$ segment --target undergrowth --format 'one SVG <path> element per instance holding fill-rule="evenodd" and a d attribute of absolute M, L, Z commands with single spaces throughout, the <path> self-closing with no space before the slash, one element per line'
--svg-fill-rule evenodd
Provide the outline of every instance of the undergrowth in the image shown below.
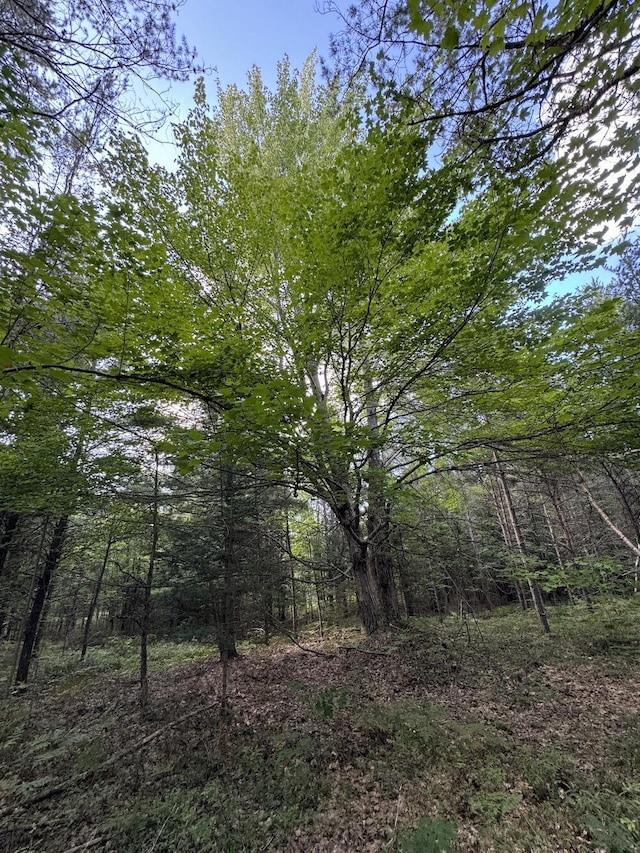
<path fill-rule="evenodd" d="M 92 649 L 84 667 L 70 651 L 42 658 L 35 687 L 2 703 L 0 721 L 0 761 L 6 769 L 0 783 L 0 797 L 6 808 L 0 846 L 5 851 L 92 849 L 130 853 L 141 850 L 228 851 L 394 850 L 398 853 L 552 853 L 636 853 L 640 848 L 640 743 L 637 693 L 640 598 L 629 601 L 604 600 L 592 613 L 585 605 L 549 608 L 553 637 L 542 636 L 532 616 L 507 608 L 465 619 L 415 620 L 415 626 L 365 641 L 357 651 L 358 636 L 337 635 L 313 647 L 314 655 L 286 645 L 248 649 L 229 671 L 230 716 L 221 716 L 217 699 L 221 671 L 214 648 L 198 642 L 157 642 L 149 648 L 154 674 L 151 710 L 141 718 L 136 697 L 137 643 L 120 639 Z M 62 781 L 72 782 L 58 795 L 45 795 Z M 115 753 L 124 756 L 104 774 L 103 768 Z"/>

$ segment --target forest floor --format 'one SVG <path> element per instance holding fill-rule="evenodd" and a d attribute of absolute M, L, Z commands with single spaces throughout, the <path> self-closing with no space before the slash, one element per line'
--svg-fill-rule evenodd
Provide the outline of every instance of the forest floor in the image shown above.
<path fill-rule="evenodd" d="M 553 635 L 545 638 L 531 617 L 506 608 L 476 617 L 420 620 L 412 627 L 365 640 L 357 629 L 337 631 L 321 642 L 306 634 L 297 645 L 281 642 L 248 648 L 228 666 L 228 714 L 220 713 L 221 668 L 210 645 L 158 643 L 154 646 L 149 708 L 143 716 L 139 710 L 133 642 L 115 641 L 91 650 L 89 663 L 79 668 L 76 654 L 58 652 L 41 663 L 36 686 L 0 702 L 0 851 L 113 851 L 117 853 L 212 851 L 286 851 L 290 853 L 369 851 L 399 851 L 403 853 L 556 851 L 634 853 L 640 850 L 640 595 L 634 601 L 599 604 L 593 614 L 581 605 L 549 609 Z"/>

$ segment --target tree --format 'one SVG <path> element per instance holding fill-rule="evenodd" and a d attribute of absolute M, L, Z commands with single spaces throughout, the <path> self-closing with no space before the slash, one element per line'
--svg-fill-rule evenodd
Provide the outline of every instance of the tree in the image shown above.
<path fill-rule="evenodd" d="M 312 61 L 298 77 L 282 63 L 276 92 L 267 92 L 256 69 L 250 76 L 247 93 L 234 87 L 218 93 L 218 108 L 211 113 L 200 85 L 192 115 L 178 130 L 181 163 L 176 178 L 146 167 L 133 148 L 119 185 L 124 203 L 146 232 L 168 247 L 167 259 L 183 303 L 175 315 L 193 317 L 194 327 L 180 329 L 158 353 L 166 381 L 191 390 L 217 413 L 221 427 L 212 444 L 248 464 L 259 464 L 292 486 L 326 502 L 338 522 L 348 545 L 361 614 L 369 632 L 398 619 L 395 571 L 389 549 L 393 498 L 401 483 L 470 439 L 472 400 L 493 393 L 491 359 L 501 352 L 499 325 L 516 300 L 539 291 L 546 276 L 557 267 L 568 236 L 552 214 L 553 200 L 544 174 L 524 183 L 507 179 L 473 195 L 471 169 L 454 160 L 438 167 L 429 164 L 429 141 L 407 121 L 408 112 L 361 124 L 361 102 L 338 107 L 334 91 L 315 88 Z"/>
<path fill-rule="evenodd" d="M 194 53 L 176 37 L 173 18 L 180 3 L 170 3 L 163 0 L 108 0 L 102 4 L 75 3 L 70 0 L 39 0 L 24 2 L 5 0 L 0 11 L 0 48 L 11 85 L 31 106 L 30 117 L 60 122 L 67 130 L 72 129 L 79 109 L 105 113 L 103 121 L 122 116 L 122 96 L 127 92 L 132 77 L 150 90 L 159 79 L 185 80 L 194 69 Z M 129 119 L 134 122 L 143 118 L 147 123 L 150 117 L 147 108 L 143 115 L 130 105 Z M 77 142 L 88 142 L 78 136 Z"/>
<path fill-rule="evenodd" d="M 591 210 L 595 227 L 603 229 L 606 219 L 618 220 L 624 227 L 632 223 L 637 207 L 638 144 L 637 100 L 640 75 L 638 18 L 640 3 L 609 0 L 547 4 L 530 1 L 492 0 L 479 6 L 460 0 L 364 0 L 343 12 L 339 3 L 329 2 L 324 5 L 341 16 L 346 29 L 334 39 L 332 50 L 336 70 L 350 79 L 369 72 L 386 103 L 408 98 L 417 105 L 416 121 L 427 129 L 431 126 L 441 128 L 445 145 L 462 142 L 462 153 L 479 152 L 478 169 L 488 162 L 499 170 L 525 171 L 548 157 L 555 159 L 554 168 L 563 175 L 567 217 L 585 192 L 600 196 L 601 219 Z"/>

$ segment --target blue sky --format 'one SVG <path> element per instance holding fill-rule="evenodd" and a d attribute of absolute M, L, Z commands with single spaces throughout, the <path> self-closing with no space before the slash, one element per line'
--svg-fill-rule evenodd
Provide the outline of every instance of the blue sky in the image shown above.
<path fill-rule="evenodd" d="M 273 81 L 276 63 L 287 53 L 294 67 L 300 67 L 314 48 L 324 55 L 328 54 L 329 34 L 340 26 L 335 15 L 318 13 L 317 7 L 322 7 L 322 0 L 237 0 L 210 3 L 205 0 L 187 0 L 179 12 L 178 28 L 197 49 L 201 59 L 207 66 L 214 66 L 223 85 L 243 82 L 252 65 L 260 66 L 267 82 Z"/>
<path fill-rule="evenodd" d="M 300 68 L 313 50 L 317 50 L 318 56 L 329 56 L 329 34 L 340 29 L 340 22 L 336 15 L 319 13 L 325 0 L 235 0 L 228 1 L 187 0 L 178 10 L 176 31 L 180 35 L 184 35 L 190 46 L 197 48 L 199 62 L 212 70 L 207 77 L 207 87 L 212 97 L 218 78 L 224 87 L 234 83 L 242 87 L 251 68 L 255 65 L 261 69 L 265 83 L 269 86 L 275 85 L 277 63 L 287 54 L 293 68 Z M 171 121 L 185 118 L 192 102 L 194 82 L 184 84 L 172 84 L 171 97 L 178 109 Z M 171 126 L 169 122 L 157 136 L 166 144 L 150 144 L 150 156 L 169 167 L 173 158 L 171 146 L 166 143 L 171 139 Z"/>
<path fill-rule="evenodd" d="M 341 22 L 335 14 L 322 14 L 319 10 L 326 0 L 219 0 L 186 0 L 177 15 L 177 30 L 198 52 L 199 62 L 212 69 L 207 79 L 208 92 L 213 96 L 217 78 L 225 86 L 234 83 L 242 86 L 250 69 L 256 64 L 261 70 L 267 86 L 274 86 L 277 63 L 287 54 L 294 68 L 300 68 L 314 49 L 322 56 L 328 57 L 330 33 L 341 30 Z M 571 275 L 562 282 L 554 282 L 550 288 L 551 294 L 562 294 L 590 281 L 595 276 L 603 280 L 611 278 L 605 269 Z M 173 156 L 171 124 L 167 124 L 159 136 L 165 143 L 150 144 L 150 157 L 168 166 L 172 164 Z M 173 122 L 185 117 L 192 102 L 194 83 L 172 86 L 172 97 L 179 107 Z"/>

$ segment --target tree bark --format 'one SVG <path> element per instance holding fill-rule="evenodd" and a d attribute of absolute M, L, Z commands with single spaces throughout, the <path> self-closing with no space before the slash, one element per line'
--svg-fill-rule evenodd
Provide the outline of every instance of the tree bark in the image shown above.
<path fill-rule="evenodd" d="M 97 604 L 105 572 L 108 564 L 111 548 L 114 542 L 113 534 L 109 533 L 106 549 L 98 576 L 96 580 L 89 608 L 87 614 L 84 628 L 82 648 L 81 649 L 80 661 L 84 662 L 87 651 L 91 625 L 93 617 Z"/>
<path fill-rule="evenodd" d="M 143 590 L 143 603 L 141 629 L 140 658 L 140 690 L 139 699 L 142 709 L 146 708 L 148 701 L 148 640 L 151 618 L 151 596 L 159 536 L 159 457 L 158 450 L 154 446 L 154 471 L 152 509 L 152 534 L 150 552 L 147 573 Z"/>
<path fill-rule="evenodd" d="M 386 625 L 397 623 L 400 618 L 397 590 L 390 545 L 391 525 L 391 513 L 383 488 L 384 468 L 380 449 L 374 445 L 369 453 L 367 469 L 368 479 L 368 498 L 367 521 L 368 555 L 372 577 L 375 583 L 384 621 Z M 367 425 L 374 438 L 378 435 L 380 427 L 378 417 L 378 400 L 371 378 L 366 377 L 364 384 Z"/>
<path fill-rule="evenodd" d="M 380 508 L 380 516 L 370 504 L 367 518 L 368 538 L 368 555 L 370 563 L 371 574 L 375 583 L 385 625 L 397 623 L 400 619 L 400 613 L 390 545 L 391 528 L 388 507 Z"/>
<path fill-rule="evenodd" d="M 8 555 L 10 550 L 14 535 L 17 529 L 20 517 L 19 513 L 7 512 L 2 515 L 4 515 L 4 527 L 0 541 L 0 577 L 3 575 L 7 560 Z"/>
<path fill-rule="evenodd" d="M 236 550 L 237 522 L 234 503 L 234 493 L 235 489 L 233 468 L 220 469 L 220 503 L 223 531 L 223 587 L 217 610 L 217 643 L 221 660 L 225 666 L 229 660 L 237 657 L 235 621 L 236 578 L 238 570 Z"/>
<path fill-rule="evenodd" d="M 590 503 L 606 524 L 623 543 L 638 557 L 640 557 L 640 547 L 632 542 L 617 526 L 607 514 L 603 508 L 598 504 L 590 490 L 581 471 L 579 469 L 578 472 L 582 489 Z"/>
<path fill-rule="evenodd" d="M 61 559 L 70 517 L 66 515 L 59 518 L 54 528 L 53 534 L 45 560 L 43 570 L 37 582 L 34 596 L 24 630 L 22 646 L 15 677 L 15 684 L 27 683 L 30 666 L 35 654 L 45 605 L 51 593 L 54 574 Z"/>
<path fill-rule="evenodd" d="M 493 478 L 489 477 L 489 490 L 496 513 L 506 549 L 511 552 L 514 550 L 511 530 L 510 532 L 507 516 L 507 512 L 504 503 L 504 496 L 501 489 L 498 485 L 494 488 Z M 528 607 L 528 603 L 526 593 L 521 582 L 517 579 L 513 579 L 513 583 L 521 610 L 526 613 Z"/>
<path fill-rule="evenodd" d="M 407 570 L 406 558 L 402 536 L 403 535 L 399 534 L 399 539 L 400 557 L 398 561 L 398 566 L 400 583 L 400 587 L 404 601 L 406 614 L 407 618 L 415 616 L 415 603 L 411 581 L 408 575 Z"/>
<path fill-rule="evenodd" d="M 498 456 L 494 452 L 494 461 L 497 466 L 498 477 L 501 485 L 504 499 L 504 505 L 517 548 L 522 558 L 523 564 L 526 568 L 526 559 L 527 553 L 518 522 L 511 494 L 504 471 L 500 468 Z M 546 634 L 550 634 L 550 628 L 539 587 L 529 578 L 527 583 L 538 619 L 543 630 Z"/>
<path fill-rule="evenodd" d="M 322 581 L 318 578 L 318 573 L 314 570 L 313 577 L 314 575 L 314 582 L 318 614 L 320 637 L 324 638 L 324 621 L 322 609 L 322 604 L 321 587 Z"/>
<path fill-rule="evenodd" d="M 367 635 L 371 635 L 386 625 L 378 597 L 378 590 L 371 574 L 368 553 L 369 542 L 361 535 L 359 513 L 346 502 L 335 511 L 346 539 L 350 558 L 352 577 L 354 582 L 359 612 Z"/>

